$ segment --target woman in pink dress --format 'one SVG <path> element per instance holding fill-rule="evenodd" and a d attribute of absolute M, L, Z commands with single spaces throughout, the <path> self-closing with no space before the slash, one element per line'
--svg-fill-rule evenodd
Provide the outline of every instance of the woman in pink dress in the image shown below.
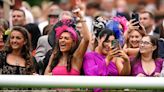
<path fill-rule="evenodd" d="M 79 35 L 76 30 L 72 25 L 74 25 L 73 21 L 69 20 L 62 20 L 58 22 L 55 26 L 54 30 L 56 33 L 56 42 L 53 53 L 52 54 L 50 58 L 49 63 L 45 71 L 45 75 L 79 75 L 81 70 L 82 66 L 83 57 L 87 49 L 89 42 L 90 37 L 89 32 L 87 27 L 86 22 L 80 11 L 78 11 L 77 14 L 78 18 L 79 17 L 83 27 L 81 33 L 83 36 L 80 42 Z"/>
<path fill-rule="evenodd" d="M 160 58 L 158 58 L 158 48 L 157 50 L 158 45 L 157 38 L 153 37 L 155 36 L 146 35 L 148 36 L 144 36 L 140 42 L 139 45 L 139 52 L 137 56 L 133 62 L 132 63 L 132 75 L 135 76 L 145 77 L 148 76 L 146 77 L 153 76 L 160 76 L 160 73 L 162 69 L 162 64 L 164 60 Z"/>
<path fill-rule="evenodd" d="M 84 57 L 83 66 L 84 72 L 86 76 L 114 76 L 129 75 L 131 70 L 129 58 L 126 54 L 121 48 L 113 46 L 113 42 L 116 40 L 115 35 L 113 31 L 109 29 L 102 29 L 98 36 L 98 45 L 95 49 L 95 51 L 90 52 L 86 53 Z M 94 88 L 93 92 L 101 92 L 104 90 L 101 88 Z"/>

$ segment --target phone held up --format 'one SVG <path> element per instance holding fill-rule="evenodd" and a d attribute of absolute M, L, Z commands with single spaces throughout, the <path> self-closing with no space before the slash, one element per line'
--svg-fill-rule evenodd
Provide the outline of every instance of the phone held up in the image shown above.
<path fill-rule="evenodd" d="M 137 13 L 132 13 L 132 17 L 131 15 L 132 19 L 135 19 L 134 23 L 135 22 L 139 21 L 139 14 Z"/>
<path fill-rule="evenodd" d="M 139 22 L 139 14 L 137 13 L 132 13 L 131 19 L 134 19 L 133 23 L 136 22 Z M 139 26 L 140 31 L 142 28 L 139 23 L 138 23 L 135 25 L 133 26 Z"/>
<path fill-rule="evenodd" d="M 116 48 L 120 50 L 121 48 L 121 46 L 118 40 L 113 40 L 112 43 L 112 48 Z"/>

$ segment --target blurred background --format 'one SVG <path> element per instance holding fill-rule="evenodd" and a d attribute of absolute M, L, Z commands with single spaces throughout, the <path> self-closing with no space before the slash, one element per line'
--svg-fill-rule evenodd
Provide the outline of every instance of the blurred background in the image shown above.
<path fill-rule="evenodd" d="M 164 0 L 4 0 L 0 0 L 0 18 L 4 18 L 8 20 L 9 20 L 9 11 L 14 8 L 18 8 L 23 7 L 30 12 L 34 18 L 34 22 L 38 24 L 39 23 L 43 21 L 48 19 L 48 15 L 53 11 L 58 8 L 62 9 L 63 10 L 69 10 L 71 11 L 74 7 L 78 5 L 81 9 L 85 11 L 85 15 L 88 16 L 92 17 L 92 18 L 98 14 L 103 14 L 110 18 L 110 17 L 118 15 L 122 15 L 126 17 L 129 21 L 131 12 L 136 11 L 134 12 L 139 12 L 145 10 L 152 12 L 155 16 L 156 22 L 157 24 L 161 23 L 161 22 L 164 17 Z M 80 3 L 78 2 L 80 1 Z M 55 13 L 54 11 L 53 13 Z"/>

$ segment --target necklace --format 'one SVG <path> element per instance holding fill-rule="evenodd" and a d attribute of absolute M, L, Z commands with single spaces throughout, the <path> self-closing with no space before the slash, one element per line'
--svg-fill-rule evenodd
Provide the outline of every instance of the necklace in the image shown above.
<path fill-rule="evenodd" d="M 18 67 L 19 63 L 18 58 L 17 60 L 16 58 L 15 63 Z"/>

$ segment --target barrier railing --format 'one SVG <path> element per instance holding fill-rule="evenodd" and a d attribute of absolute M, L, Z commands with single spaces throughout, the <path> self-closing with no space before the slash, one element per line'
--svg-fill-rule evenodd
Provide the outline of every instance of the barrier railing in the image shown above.
<path fill-rule="evenodd" d="M 116 89 L 126 88 L 145 89 L 164 89 L 164 78 L 160 77 L 118 77 L 100 76 L 45 76 L 37 75 L 39 76 L 29 75 L 31 76 L 25 75 L 0 75 L 0 87 L 22 87 L 27 88 L 25 87 L 32 88 L 60 88 L 93 88 L 97 87 L 106 88 L 118 88 Z"/>

